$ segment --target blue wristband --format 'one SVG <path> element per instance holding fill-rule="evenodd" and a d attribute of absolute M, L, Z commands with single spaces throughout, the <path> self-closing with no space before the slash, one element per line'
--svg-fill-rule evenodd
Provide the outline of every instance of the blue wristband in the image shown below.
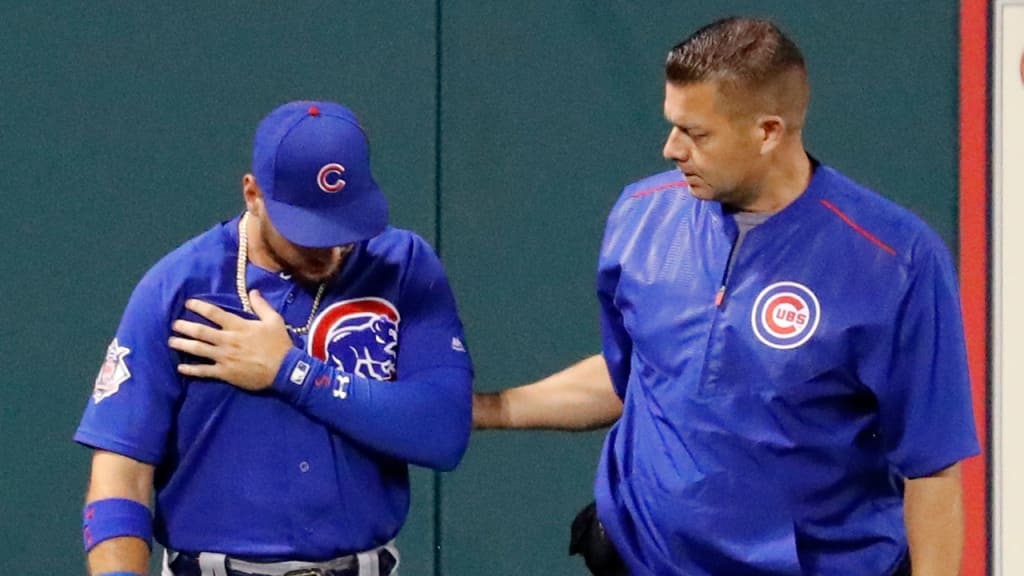
<path fill-rule="evenodd" d="M 96 576 L 145 576 L 138 573 L 131 572 L 119 571 L 117 572 L 106 572 Z"/>
<path fill-rule="evenodd" d="M 121 498 L 108 498 L 87 503 L 83 511 L 83 544 L 87 552 L 103 541 L 118 537 L 135 537 L 143 540 L 151 550 L 152 530 L 152 523 L 148 507 L 133 500 Z"/>

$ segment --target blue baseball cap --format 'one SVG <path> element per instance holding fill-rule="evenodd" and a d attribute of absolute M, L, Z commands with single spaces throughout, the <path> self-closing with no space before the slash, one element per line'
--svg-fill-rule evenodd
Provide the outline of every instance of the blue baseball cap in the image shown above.
<path fill-rule="evenodd" d="M 252 172 L 262 192 L 269 219 L 275 228 L 292 243 L 306 247 L 333 247 L 354 243 L 376 236 L 386 228 L 388 221 L 388 202 L 371 175 L 368 141 L 354 114 L 347 107 L 331 102 L 296 101 L 279 106 L 262 120 L 255 133 Z"/>

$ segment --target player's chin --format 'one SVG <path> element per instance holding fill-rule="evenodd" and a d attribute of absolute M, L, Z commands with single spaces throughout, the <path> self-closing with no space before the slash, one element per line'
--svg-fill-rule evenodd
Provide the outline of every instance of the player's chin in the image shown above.
<path fill-rule="evenodd" d="M 302 268 L 293 272 L 296 277 L 302 282 L 314 285 L 324 282 L 336 275 L 340 267 L 339 263 L 335 262 L 321 264 L 307 265 Z"/>

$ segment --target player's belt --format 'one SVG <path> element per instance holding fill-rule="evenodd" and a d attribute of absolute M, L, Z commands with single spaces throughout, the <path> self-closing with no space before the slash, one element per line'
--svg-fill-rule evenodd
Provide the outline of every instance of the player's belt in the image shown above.
<path fill-rule="evenodd" d="M 393 541 L 385 545 L 371 550 L 322 562 L 287 561 L 269 563 L 248 561 L 220 554 L 203 552 L 196 555 L 169 551 L 165 554 L 163 576 L 390 576 L 395 572 L 399 564 L 399 555 Z"/>

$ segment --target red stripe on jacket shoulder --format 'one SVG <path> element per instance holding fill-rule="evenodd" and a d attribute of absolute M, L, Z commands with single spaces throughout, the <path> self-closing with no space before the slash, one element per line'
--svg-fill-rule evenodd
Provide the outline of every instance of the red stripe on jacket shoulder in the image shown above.
<path fill-rule="evenodd" d="M 631 195 L 630 198 L 638 198 L 664 190 L 672 188 L 688 188 L 689 186 L 686 181 L 676 181 L 640 191 Z"/>
<path fill-rule="evenodd" d="M 846 224 L 865 237 L 882 249 L 892 255 L 897 255 L 896 251 L 891 247 L 860 226 L 828 200 L 821 199 L 821 203 L 840 217 Z"/>

